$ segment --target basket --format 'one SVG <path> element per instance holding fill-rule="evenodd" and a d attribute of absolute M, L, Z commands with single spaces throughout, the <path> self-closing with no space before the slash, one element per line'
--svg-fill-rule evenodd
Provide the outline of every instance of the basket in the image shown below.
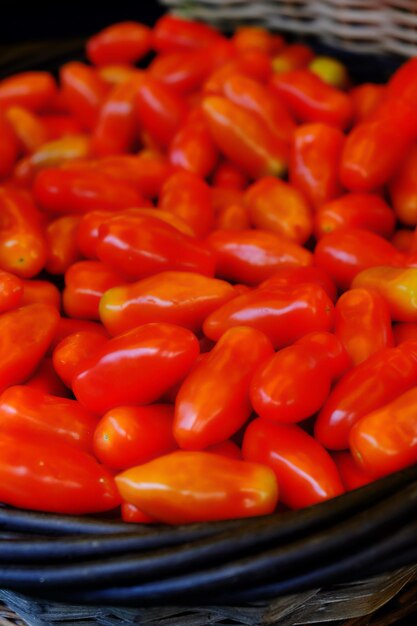
<path fill-rule="evenodd" d="M 413 0 L 229 0 L 161 0 L 170 8 L 183 15 L 208 22 L 222 29 L 230 29 L 246 23 L 262 25 L 275 30 L 309 36 L 319 36 L 320 40 L 346 50 L 364 53 L 392 53 L 404 56 L 417 56 L 417 3 Z"/>
<path fill-rule="evenodd" d="M 327 622 L 347 626 L 383 625 L 395 623 L 417 609 L 417 470 L 415 466 L 332 500 L 301 511 L 276 514 L 264 518 L 190 525 L 177 527 L 129 525 L 110 518 L 68 517 L 20 511 L 0 505 L 0 626 L 52 626 L 64 624 L 83 626 L 205 626 L 210 624 L 290 626 Z M 342 31 L 347 34 L 345 3 L 332 0 L 322 3 L 294 0 L 281 3 L 207 0 L 204 4 L 194 1 L 187 4 L 187 13 L 213 23 L 213 12 L 223 25 L 236 26 L 237 20 L 264 23 L 277 29 L 310 34 L 316 33 L 318 20 L 330 30 L 334 19 L 338 19 Z M 31 57 L 13 52 L 0 69 L 3 74 L 29 69 L 55 69 L 67 59 L 82 56 L 80 42 L 62 42 L 31 49 Z M 357 64 L 373 80 L 381 65 L 386 73 L 392 69 L 381 56 L 365 57 L 346 53 L 345 58 L 350 70 Z M 362 40 L 349 34 L 343 45 L 364 50 L 380 50 L 373 26 Z M 380 12 L 368 8 L 380 4 L 356 0 L 355 17 L 365 14 L 379 24 Z M 399 2 L 392 2 L 386 10 L 399 11 Z"/>

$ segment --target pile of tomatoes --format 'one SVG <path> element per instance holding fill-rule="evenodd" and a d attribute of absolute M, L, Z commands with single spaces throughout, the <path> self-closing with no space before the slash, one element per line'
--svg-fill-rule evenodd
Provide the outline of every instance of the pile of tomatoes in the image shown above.
<path fill-rule="evenodd" d="M 257 27 L 243 27 L 228 38 L 206 25 L 166 15 L 152 29 L 135 22 L 118 23 L 93 36 L 86 45 L 89 63 L 71 62 L 61 66 L 58 81 L 48 72 L 28 72 L 0 81 L 0 501 L 17 507 L 68 514 L 114 511 L 126 521 L 178 523 L 245 517 L 304 507 L 335 496 L 417 462 L 417 59 L 406 61 L 385 86 L 369 83 L 352 87 L 346 68 L 334 58 L 315 57 L 311 49 Z"/>

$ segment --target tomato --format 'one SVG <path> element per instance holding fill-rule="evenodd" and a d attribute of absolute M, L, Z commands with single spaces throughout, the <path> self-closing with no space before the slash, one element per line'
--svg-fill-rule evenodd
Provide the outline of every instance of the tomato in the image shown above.
<path fill-rule="evenodd" d="M 20 305 L 23 296 L 24 286 L 22 280 L 14 274 L 1 270 L 0 271 L 0 314 L 16 308 Z"/>
<path fill-rule="evenodd" d="M 215 188 L 244 190 L 247 184 L 247 178 L 240 168 L 230 161 L 225 160 L 217 166 L 213 176 L 213 185 Z"/>
<path fill-rule="evenodd" d="M 308 69 L 329 85 L 341 89 L 347 89 L 351 83 L 346 66 L 338 60 L 327 56 L 317 56 L 308 64 Z"/>
<path fill-rule="evenodd" d="M 272 64 L 274 73 L 281 73 L 306 67 L 314 58 L 314 52 L 309 46 L 296 43 L 288 45 L 278 54 L 274 56 Z"/>
<path fill-rule="evenodd" d="M 200 88 L 209 75 L 212 69 L 212 60 L 206 50 L 197 50 L 191 55 L 185 51 L 181 51 L 166 53 L 155 57 L 150 64 L 148 69 L 150 74 L 167 85 L 180 95 L 186 95 L 194 93 Z"/>
<path fill-rule="evenodd" d="M 41 360 L 40 364 L 34 373 L 25 383 L 25 386 L 53 396 L 57 396 L 65 398 L 70 396 L 70 393 L 68 389 L 64 384 L 56 372 L 51 357 L 45 357 Z"/>
<path fill-rule="evenodd" d="M 90 38 L 87 42 L 87 55 L 90 61 L 96 65 L 106 65 L 110 63 L 134 63 L 141 59 L 151 48 L 152 40 L 152 32 L 150 28 L 143 24 L 131 21 L 127 21 L 111 25 Z"/>
<path fill-rule="evenodd" d="M 68 335 L 61 340 L 55 348 L 53 352 L 53 365 L 57 374 L 67 387 L 71 388 L 73 379 L 82 363 L 93 356 L 95 352 L 104 347 L 108 339 L 101 334 L 88 330 L 80 331 Z"/>
<path fill-rule="evenodd" d="M 63 307 L 66 314 L 70 317 L 95 320 L 99 320 L 99 303 L 102 296 L 107 290 L 120 285 L 125 282 L 122 276 L 102 263 L 94 261 L 80 261 L 70 266 L 65 275 L 65 288 L 63 292 Z"/>
<path fill-rule="evenodd" d="M 99 240 L 97 246 L 97 256 L 101 261 L 130 279 L 141 279 L 161 271 L 172 270 L 198 272 L 209 276 L 214 274 L 214 258 L 208 247 L 191 237 L 185 235 L 169 224 L 148 215 L 122 215 L 113 217 L 102 225 L 99 229 Z M 128 248 L 129 254 L 125 255 Z"/>
<path fill-rule="evenodd" d="M 88 513 L 96 513 L 113 509 L 119 505 L 120 499 L 112 475 L 91 456 L 71 444 L 59 443 L 55 440 L 32 435 L 17 436 L 6 433 L 0 433 L 0 501 L 13 506 L 27 509 L 73 515 Z"/>
<path fill-rule="evenodd" d="M 295 187 L 290 184 L 273 177 L 263 177 L 246 190 L 245 199 L 251 222 L 257 228 L 271 231 L 284 236 L 298 244 L 304 244 L 312 234 L 313 226 L 313 217 L 309 206 L 303 194 Z"/>
<path fill-rule="evenodd" d="M 284 237 L 270 232 L 259 230 L 225 231 L 219 230 L 211 233 L 207 239 L 208 244 L 215 254 L 216 268 L 216 275 L 227 280 L 252 285 L 256 285 L 267 279 L 279 268 L 285 266 L 308 266 L 312 264 L 312 256 L 310 252 Z"/>
<path fill-rule="evenodd" d="M 356 463 L 351 453 L 347 451 L 343 451 L 341 452 L 333 453 L 332 457 L 335 462 L 338 469 L 344 485 L 347 491 L 359 488 L 373 481 L 375 479 Z"/>
<path fill-rule="evenodd" d="M 357 86 L 349 92 L 350 94 L 354 110 L 354 119 L 355 123 L 361 123 L 371 116 L 377 109 L 380 104 L 383 100 L 386 94 L 386 87 L 382 85 L 371 83 L 366 83 Z"/>
<path fill-rule="evenodd" d="M 319 414 L 315 424 L 315 437 L 328 448 L 334 450 L 340 450 L 349 448 L 349 434 L 354 424 L 359 421 L 361 417 L 383 406 L 417 384 L 417 344 L 409 342 L 394 348 L 388 348 L 380 350 L 345 374 L 333 389 L 330 395 Z"/>
<path fill-rule="evenodd" d="M 123 522 L 132 523 L 149 524 L 156 523 L 156 520 L 146 514 L 133 504 L 126 502 L 122 502 L 121 507 L 121 514 Z"/>
<path fill-rule="evenodd" d="M 95 322 L 61 317 L 58 322 L 58 324 L 51 343 L 48 353 L 51 355 L 59 343 L 68 336 L 80 332 L 90 332 L 105 338 L 109 338 L 107 331 L 102 325 Z"/>
<path fill-rule="evenodd" d="M 344 490 L 336 465 L 326 450 L 312 437 L 295 424 L 281 424 L 261 418 L 257 418 L 249 424 L 245 432 L 242 450 L 244 459 L 251 462 L 260 463 L 271 468 L 275 474 L 280 488 L 280 500 L 292 509 L 299 509 L 342 494 Z"/>
<path fill-rule="evenodd" d="M 404 393 L 388 404 L 366 415 L 353 426 L 349 437 L 351 450 L 356 462 L 367 472 L 374 477 L 381 477 L 417 463 L 417 424 L 415 420 L 417 400 L 417 388 L 413 388 Z"/>
<path fill-rule="evenodd" d="M 227 440 L 220 443 L 211 445 L 206 448 L 206 451 L 233 459 L 237 460 L 241 460 L 242 458 L 241 450 L 237 444 L 230 440 Z"/>
<path fill-rule="evenodd" d="M 268 54 L 273 54 L 282 50 L 285 46 L 285 42 L 282 36 L 270 33 L 268 30 L 260 26 L 239 26 L 233 35 L 232 40 L 235 47 L 239 50 L 253 49 L 253 48 L 262 50 Z"/>
<path fill-rule="evenodd" d="M 274 73 L 270 83 L 271 87 L 277 94 L 295 117 L 302 122 L 318 122 L 328 124 L 344 130 L 350 124 L 353 114 L 352 103 L 348 95 L 326 83 L 308 69 L 298 69 L 286 72 Z"/>
<path fill-rule="evenodd" d="M 330 299 L 335 302 L 337 298 L 336 288 L 333 281 L 325 271 L 318 267 L 314 266 L 288 267 L 285 266 L 276 270 L 272 276 L 261 283 L 258 288 L 272 289 L 276 287 L 291 287 L 307 283 L 317 284 L 324 289 Z"/>
<path fill-rule="evenodd" d="M 181 448 L 188 450 L 202 450 L 213 444 L 219 443 L 235 434 L 250 416 L 251 410 L 249 398 L 249 387 L 251 379 L 256 370 L 273 352 L 272 345 L 264 334 L 255 329 L 242 326 L 231 329 L 226 332 L 207 356 L 203 358 L 200 362 L 186 378 L 177 395 L 175 405 L 175 418 L 173 428 L 174 437 Z"/>
<path fill-rule="evenodd" d="M 367 289 L 353 288 L 343 294 L 339 299 L 335 307 L 335 332 L 346 349 L 355 365 L 365 361 L 368 357 L 382 349 L 392 347 L 394 343 L 391 325 L 390 311 L 387 302 L 379 293 Z"/>
<path fill-rule="evenodd" d="M 0 392 L 11 385 L 22 383 L 35 371 L 46 352 L 51 342 L 58 324 L 59 314 L 55 307 L 45 304 L 33 304 L 3 313 L 0 317 Z"/>
<path fill-rule="evenodd" d="M 48 140 L 51 141 L 70 135 L 78 135 L 82 133 L 82 128 L 79 122 L 72 116 L 65 113 L 50 113 L 41 115 L 41 121 L 47 132 Z"/>
<path fill-rule="evenodd" d="M 21 150 L 25 153 L 32 153 L 46 143 L 49 137 L 46 129 L 40 117 L 25 108 L 17 106 L 12 106 L 5 111 L 5 116 L 17 137 L 20 145 Z"/>
<path fill-rule="evenodd" d="M 260 416 L 280 422 L 299 422 L 314 414 L 321 408 L 329 393 L 333 376 L 332 367 L 332 351 L 348 363 L 348 358 L 341 343 L 335 336 L 329 333 L 313 333 L 305 336 L 292 345 L 279 351 L 257 370 L 251 382 L 251 403 L 256 413 Z M 309 389 L 309 393 L 305 394 L 304 389 Z M 317 339 L 316 334 L 323 335 Z"/>
<path fill-rule="evenodd" d="M 256 289 L 236 297 L 219 308 L 206 318 L 203 327 L 204 333 L 210 338 L 216 341 L 230 328 L 243 325 L 255 328 L 263 332 L 269 337 L 275 348 L 281 348 L 290 344 L 310 332 L 331 330 L 334 324 L 334 308 L 332 303 L 325 292 L 319 285 L 307 283 L 293 286 Z"/>
<path fill-rule="evenodd" d="M 394 210 L 399 220 L 404 224 L 410 226 L 415 226 L 417 223 L 417 180 L 416 172 L 417 162 L 417 148 L 414 146 L 406 156 L 396 174 L 390 183 L 390 194 Z"/>
<path fill-rule="evenodd" d="M 64 274 L 69 267 L 78 260 L 80 255 L 77 242 L 77 236 L 80 220 L 80 216 L 72 216 L 70 215 L 59 218 L 50 222 L 45 233 L 46 237 L 47 255 L 45 265 L 45 269 L 52 274 Z"/>
<path fill-rule="evenodd" d="M 96 457 L 107 467 L 118 469 L 125 469 L 139 465 L 177 449 L 177 445 L 174 439 L 172 432 L 174 409 L 171 405 L 156 404 L 151 406 L 138 407 L 124 406 L 114 408 L 105 414 L 100 420 L 94 432 L 94 449 Z"/>
<path fill-rule="evenodd" d="M 92 451 L 93 435 L 97 422 L 97 417 L 87 412 L 77 401 L 51 395 L 29 386 L 13 386 L 3 391 L 0 397 L 0 431 L 17 435 L 27 435 L 34 434 L 44 435 L 59 442 L 72 444 L 78 446 L 86 451 Z"/>
<path fill-rule="evenodd" d="M 210 133 L 208 124 L 201 109 L 196 108 L 191 111 L 185 123 L 178 131 L 175 135 L 169 149 L 169 158 L 172 165 L 182 168 L 203 178 L 209 176 L 214 169 L 218 159 L 218 151 L 213 141 Z"/>
<path fill-rule="evenodd" d="M 316 246 L 314 256 L 315 264 L 324 269 L 340 289 L 347 289 L 352 285 L 368 287 L 372 285 L 353 283 L 355 277 L 364 270 L 378 266 L 401 266 L 404 262 L 404 255 L 397 250 L 387 241 L 375 233 L 362 229 L 345 228 L 340 230 L 336 230 L 323 237 Z"/>
<path fill-rule="evenodd" d="M 84 364 L 73 380 L 73 390 L 76 397 L 87 409 L 99 414 L 115 407 L 123 405 L 148 404 L 157 400 L 171 387 L 185 377 L 198 355 L 199 349 L 197 338 L 188 330 L 171 324 L 151 323 L 133 329 L 110 340 Z"/>
<path fill-rule="evenodd" d="M 352 287 L 370 289 L 379 293 L 388 305 L 390 314 L 393 321 L 404 322 L 417 322 L 417 303 L 415 300 L 415 291 L 417 283 L 417 268 L 413 267 L 407 268 L 397 268 L 384 266 L 381 262 L 380 266 L 372 267 L 361 272 L 356 276 L 352 284 Z"/>
<path fill-rule="evenodd" d="M 226 98 L 217 96 L 210 96 L 203 100 L 203 108 L 214 142 L 222 153 L 244 171 L 250 178 L 265 175 L 283 176 L 287 168 L 289 148 L 286 142 L 280 138 L 272 135 L 266 123 L 256 114 L 235 104 Z"/>
<path fill-rule="evenodd" d="M 45 280 L 36 280 L 33 279 L 29 280 L 23 280 L 23 295 L 20 304 L 23 305 L 28 305 L 37 303 L 46 304 L 55 307 L 59 312 L 61 308 L 61 294 L 58 288 L 52 283 Z"/>
<path fill-rule="evenodd" d="M 393 325 L 392 329 L 394 340 L 395 345 L 399 345 L 405 341 L 417 341 L 417 322 L 405 322 L 403 323 L 397 323 Z"/>
<path fill-rule="evenodd" d="M 343 133 L 339 130 L 328 125 L 320 123 L 300 125 L 294 133 L 294 139 L 291 153 L 289 171 L 291 183 L 303 193 L 309 201 L 313 208 L 318 209 L 324 204 L 341 195 L 342 191 L 339 178 L 339 162 L 345 140 Z"/>
<path fill-rule="evenodd" d="M 172 272 L 160 272 L 136 283 L 110 289 L 102 296 L 100 303 L 100 318 L 107 329 L 112 335 L 124 332 L 142 324 L 153 322 L 167 322 L 180 325 L 195 332 L 201 331 L 204 320 L 207 316 L 236 295 L 234 288 L 227 282 L 190 272 Z"/>
<path fill-rule="evenodd" d="M 91 131 L 97 123 L 101 106 L 108 92 L 109 87 L 106 83 L 93 68 L 79 62 L 71 62 L 62 66 L 60 70 L 60 80 L 62 93 L 69 111 L 80 123 L 83 128 Z"/>
<path fill-rule="evenodd" d="M 6 109 L 12 106 L 19 106 L 34 112 L 45 110 L 57 93 L 57 88 L 52 75 L 47 72 L 37 71 L 31 72 L 23 72 L 3 79 L 0 83 L 0 109 Z"/>
<path fill-rule="evenodd" d="M 165 14 L 155 23 L 153 31 L 153 46 L 156 51 L 161 52 L 166 52 L 187 51 L 192 52 L 200 48 L 204 48 L 222 39 L 218 31 L 204 23 L 187 20 L 171 14 Z"/>
<path fill-rule="evenodd" d="M 274 511 L 278 498 L 278 488 L 274 474 L 270 469 L 256 463 L 249 463 L 206 452 L 177 451 L 126 471 L 116 477 L 116 483 L 123 498 L 157 520 L 171 524 L 176 524 L 250 517 L 268 514 Z"/>

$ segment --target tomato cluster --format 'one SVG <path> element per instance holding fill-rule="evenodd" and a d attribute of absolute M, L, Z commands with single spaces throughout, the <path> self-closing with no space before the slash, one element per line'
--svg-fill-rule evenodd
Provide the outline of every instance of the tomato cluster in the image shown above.
<path fill-rule="evenodd" d="M 125 521 L 179 523 L 245 517 L 310 506 L 417 462 L 417 58 L 404 64 L 386 85 L 366 84 L 352 87 L 347 71 L 338 60 L 315 56 L 311 49 L 257 27 L 241 27 L 229 39 L 209 26 L 166 15 L 151 29 L 134 21 L 112 25 L 87 42 L 88 63 L 73 62 L 62 65 L 58 82 L 48 72 L 27 72 L 0 81 L 0 501 L 17 507 L 70 514 L 118 510 Z"/>

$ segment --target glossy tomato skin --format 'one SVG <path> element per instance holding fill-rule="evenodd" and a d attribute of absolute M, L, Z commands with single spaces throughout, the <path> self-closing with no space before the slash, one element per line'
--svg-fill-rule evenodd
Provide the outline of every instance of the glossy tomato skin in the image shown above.
<path fill-rule="evenodd" d="M 31 278 L 41 271 L 45 263 L 47 254 L 45 238 L 43 232 L 43 218 L 28 194 L 22 191 L 4 187 L 0 191 L 0 265 L 1 269 L 11 272 L 22 278 Z"/>
<path fill-rule="evenodd" d="M 126 281 L 121 275 L 102 263 L 94 261 L 80 261 L 72 264 L 65 274 L 65 288 L 63 292 L 63 305 L 65 313 L 70 317 L 81 319 L 99 320 L 99 307 L 100 299 L 107 290 L 122 284 Z"/>
<path fill-rule="evenodd" d="M 345 140 L 343 133 L 336 128 L 322 123 L 300 125 L 296 130 L 292 146 L 289 171 L 291 183 L 304 193 L 313 208 L 318 209 L 325 203 L 337 198 L 342 192 L 339 177 L 339 163 Z"/>
<path fill-rule="evenodd" d="M 171 143 L 169 150 L 169 159 L 172 165 L 183 169 L 204 178 L 208 177 L 214 169 L 217 163 L 219 154 L 210 134 L 209 127 L 201 108 L 197 107 L 191 111 L 184 124 L 175 135 Z"/>
<path fill-rule="evenodd" d="M 204 357 L 201 361 L 186 378 L 181 387 L 176 398 L 175 409 L 174 436 L 180 447 L 187 450 L 202 450 L 211 445 L 219 443 L 232 436 L 243 425 L 250 415 L 249 387 L 252 376 L 260 365 L 273 354 L 273 348 L 267 337 L 260 331 L 242 326 L 228 330 L 208 355 Z"/>
<path fill-rule="evenodd" d="M 298 244 L 304 244 L 312 234 L 313 226 L 313 219 L 311 210 L 303 194 L 294 186 L 271 176 L 261 178 L 248 189 L 245 194 L 245 201 L 251 222 L 256 228 L 263 229 L 284 236 Z"/>
<path fill-rule="evenodd" d="M 201 331 L 204 319 L 211 313 L 236 295 L 233 285 L 221 280 L 207 277 L 200 274 L 189 272 L 177 272 L 161 272 L 135 283 L 119 287 L 115 287 L 105 292 L 100 301 L 100 319 L 111 334 L 115 335 L 128 330 L 136 326 L 153 321 L 174 323 L 196 332 Z"/>
<path fill-rule="evenodd" d="M 247 185 L 247 178 L 243 172 L 232 162 L 224 159 L 220 164 L 218 164 L 213 176 L 213 186 L 216 188 L 234 189 L 239 191 L 243 191 Z"/>
<path fill-rule="evenodd" d="M 90 358 L 107 343 L 107 338 L 99 333 L 86 330 L 81 330 L 63 338 L 54 349 L 52 358 L 55 371 L 68 388 L 72 389 L 72 381 L 83 361 L 87 361 Z"/>
<path fill-rule="evenodd" d="M 309 46 L 296 43 L 288 45 L 274 57 L 272 62 L 274 73 L 281 73 L 306 67 L 314 58 L 314 52 Z"/>
<path fill-rule="evenodd" d="M 416 201 L 417 197 L 417 178 L 416 174 L 417 156 L 417 150 L 414 145 L 408 153 L 394 177 L 391 181 L 389 187 L 390 195 L 394 211 L 401 223 L 410 226 L 415 226 L 417 223 Z"/>
<path fill-rule="evenodd" d="M 20 303 L 22 306 L 36 303 L 47 304 L 55 307 L 59 312 L 61 309 L 61 294 L 58 288 L 52 283 L 45 280 L 23 279 L 23 295 Z"/>
<path fill-rule="evenodd" d="M 122 502 L 121 507 L 121 516 L 124 522 L 128 523 L 143 524 L 148 524 L 157 523 L 155 519 L 150 516 L 146 514 L 133 504 L 126 502 Z"/>
<path fill-rule="evenodd" d="M 251 462 L 260 463 L 269 467 L 274 471 L 280 488 L 280 500 L 292 509 L 299 509 L 339 495 L 345 491 L 336 466 L 327 451 L 312 437 L 295 424 L 282 424 L 261 418 L 257 418 L 249 424 L 245 432 L 242 451 L 244 459 Z"/>
<path fill-rule="evenodd" d="M 357 365 L 379 350 L 392 347 L 394 344 L 389 307 L 384 298 L 377 292 L 367 289 L 353 288 L 341 295 L 335 307 L 335 332 L 347 350 L 352 360 L 353 364 Z"/>
<path fill-rule="evenodd" d="M 178 447 L 172 433 L 174 409 L 171 405 L 155 404 L 150 406 L 138 407 L 123 406 L 112 409 L 103 416 L 97 426 L 94 433 L 94 451 L 97 458 L 107 467 L 121 470 L 136 466 L 173 451 Z"/>
<path fill-rule="evenodd" d="M 312 265 L 312 254 L 307 250 L 283 237 L 273 233 L 260 230 L 226 231 L 217 230 L 211 233 L 206 241 L 215 254 L 216 270 L 216 276 L 232 281 L 254 286 L 267 279 L 279 268 L 285 266 L 307 266 Z"/>
<path fill-rule="evenodd" d="M 0 335 L 2 339 L 0 350 L 0 391 L 11 385 L 22 383 L 35 371 L 51 342 L 58 324 L 59 314 L 55 307 L 45 304 L 31 304 L 5 313 L 0 316 Z"/>
<path fill-rule="evenodd" d="M 21 279 L 14 274 L 0 269 L 0 314 L 18 307 L 23 297 L 24 285 Z"/>
<path fill-rule="evenodd" d="M 343 358 L 348 363 L 347 355 L 342 355 L 343 347 L 335 336 L 329 333 L 313 333 L 302 338 L 294 344 L 279 351 L 268 359 L 264 365 L 257 370 L 251 381 L 251 402 L 255 412 L 262 417 L 284 423 L 293 423 L 301 421 L 311 416 L 321 408 L 330 392 L 330 386 L 333 378 L 332 357 L 331 353 L 336 352 L 339 358 Z M 304 389 L 309 389 L 309 393 L 305 394 Z M 327 351 L 326 344 L 330 344 Z"/>
<path fill-rule="evenodd" d="M 100 324 L 92 321 L 61 317 L 58 322 L 56 329 L 49 348 L 48 354 L 51 355 L 59 343 L 68 336 L 80 332 L 87 332 L 97 334 L 107 339 L 109 336 L 105 328 Z"/>
<path fill-rule="evenodd" d="M 263 515 L 273 512 L 277 504 L 278 494 L 277 482 L 273 473 L 270 469 L 256 463 L 248 463 L 205 452 L 191 452 L 182 450 L 158 458 L 146 464 L 127 470 L 116 477 L 117 486 L 123 498 L 132 503 L 152 517 L 162 522 L 174 524 L 241 518 Z"/>
<path fill-rule="evenodd" d="M 5 503 L 20 508 L 66 514 L 76 514 L 94 513 L 113 509 L 119 505 L 120 499 L 112 476 L 92 456 L 72 445 L 33 435 L 27 436 L 2 433 L 0 437 L 0 500 Z"/>
<path fill-rule="evenodd" d="M 387 241 L 374 233 L 361 229 L 345 228 L 333 232 L 323 237 L 316 246 L 314 254 L 315 264 L 325 270 L 340 289 L 345 290 L 349 288 L 357 275 L 364 270 L 378 266 L 404 266 L 404 255 L 396 249 Z"/>
<path fill-rule="evenodd" d="M 351 193 L 342 196 L 321 206 L 315 217 L 315 234 L 319 238 L 330 232 L 343 228 L 360 228 L 368 230 L 377 234 L 385 238 L 390 238 L 393 233 L 396 222 L 395 214 L 379 194 Z"/>
<path fill-rule="evenodd" d="M 269 278 L 262 282 L 258 288 L 272 289 L 270 288 L 293 286 L 308 283 L 316 284 L 322 287 L 332 301 L 335 302 L 337 298 L 337 292 L 334 283 L 328 274 L 324 270 L 319 267 L 313 266 L 303 266 L 299 267 L 284 267 L 277 269 L 275 273 Z"/>
<path fill-rule="evenodd" d="M 152 32 L 150 28 L 145 25 L 138 22 L 130 21 L 126 21 L 111 25 L 90 38 L 87 43 L 87 55 L 90 61 L 96 65 L 107 65 L 111 63 L 134 63 L 139 60 L 150 50 L 152 42 Z"/>
<path fill-rule="evenodd" d="M 57 94 L 57 89 L 55 81 L 50 73 L 41 71 L 31 71 L 15 74 L 2 80 L 0 84 L 0 108 L 5 109 L 11 106 L 20 106 L 30 111 L 37 112 L 44 110 L 53 100 Z"/>
<path fill-rule="evenodd" d="M 41 361 L 38 367 L 32 376 L 26 381 L 25 385 L 31 388 L 50 395 L 66 398 L 71 395 L 68 389 L 62 381 L 55 370 L 51 357 L 45 356 Z"/>
<path fill-rule="evenodd" d="M 85 410 L 78 402 L 65 398 L 54 396 L 28 386 L 11 386 L 0 395 L 0 429 L 2 433 L 12 433 L 16 435 L 44 435 L 58 442 L 72 444 L 88 452 L 92 452 L 93 433 L 97 423 L 97 418 Z"/>
<path fill-rule="evenodd" d="M 375 291 L 381 295 L 388 305 L 392 321 L 399 322 L 407 322 L 412 323 L 417 321 L 417 306 L 414 295 L 417 282 L 417 268 L 413 267 L 400 267 L 398 268 L 385 266 L 381 263 L 379 267 L 371 267 L 359 273 L 353 281 L 352 287 L 370 289 Z"/>
<path fill-rule="evenodd" d="M 315 437 L 326 447 L 333 450 L 349 449 L 349 434 L 354 424 L 367 414 L 390 402 L 417 383 L 417 355 L 416 344 L 412 342 L 406 342 L 395 348 L 382 349 L 346 373 L 335 386 L 319 414 L 315 424 Z"/>
<path fill-rule="evenodd" d="M 210 452 L 238 460 L 242 460 L 242 455 L 241 450 L 238 445 L 231 440 L 227 440 L 220 443 L 209 446 L 205 451 Z"/>
<path fill-rule="evenodd" d="M 75 395 L 85 407 L 95 413 L 101 414 L 117 406 L 125 405 L 148 404 L 157 400 L 172 386 L 184 378 L 192 366 L 199 353 L 199 346 L 196 337 L 188 330 L 171 324 L 151 323 L 131 330 L 110 340 L 88 362 L 84 362 L 83 366 L 73 380 L 73 390 Z"/>
<path fill-rule="evenodd" d="M 311 284 L 302 284 L 294 286 L 256 289 L 241 295 L 230 301 L 212 313 L 206 320 L 203 326 L 204 333 L 210 338 L 216 341 L 231 327 L 243 325 L 250 326 L 263 332 L 268 336 L 275 348 L 281 348 L 292 343 L 306 334 L 315 331 L 328 331 L 332 329 L 334 322 L 334 307 L 324 290 L 319 285 Z"/>
<path fill-rule="evenodd" d="M 200 48 L 203 48 L 222 40 L 222 37 L 217 30 L 206 24 L 199 22 L 193 22 L 177 16 L 169 14 L 165 14 L 156 22 L 153 32 L 153 46 L 156 51 L 166 53 L 164 52 L 186 51 L 191 52 Z"/>
<path fill-rule="evenodd" d="M 383 100 L 386 94 L 386 86 L 372 83 L 364 83 L 353 88 L 350 92 L 350 94 L 354 110 L 354 119 L 355 123 L 361 123 L 371 116 L 376 110 Z"/>
<path fill-rule="evenodd" d="M 60 81 L 62 92 L 67 108 L 78 121 L 85 130 L 90 131 L 93 129 L 98 120 L 100 108 L 108 92 L 109 88 L 105 81 L 101 78 L 94 68 L 79 62 L 70 62 L 63 65 L 60 70 Z"/>
<path fill-rule="evenodd" d="M 80 217 L 68 215 L 58 218 L 49 223 L 46 232 L 46 237 L 47 255 L 45 265 L 45 269 L 52 274 L 64 274 L 69 267 L 78 260 L 80 255 L 77 243 L 77 234 L 80 221 Z"/>
<path fill-rule="evenodd" d="M 148 216 L 126 215 L 114 216 L 99 228 L 99 241 L 97 247 L 97 254 L 100 260 L 129 278 L 138 280 L 162 271 L 173 270 L 198 272 L 204 275 L 212 276 L 214 272 L 214 260 L 213 255 L 207 247 L 195 239 L 185 235 L 172 226 L 156 218 Z M 130 251 L 126 256 L 126 249 Z"/>
<path fill-rule="evenodd" d="M 402 469 L 416 463 L 417 459 L 417 426 L 415 417 L 417 401 L 417 389 L 413 388 L 400 395 L 388 404 L 366 415 L 353 426 L 349 438 L 351 450 L 356 462 L 367 472 L 374 477 L 380 477 Z"/>

